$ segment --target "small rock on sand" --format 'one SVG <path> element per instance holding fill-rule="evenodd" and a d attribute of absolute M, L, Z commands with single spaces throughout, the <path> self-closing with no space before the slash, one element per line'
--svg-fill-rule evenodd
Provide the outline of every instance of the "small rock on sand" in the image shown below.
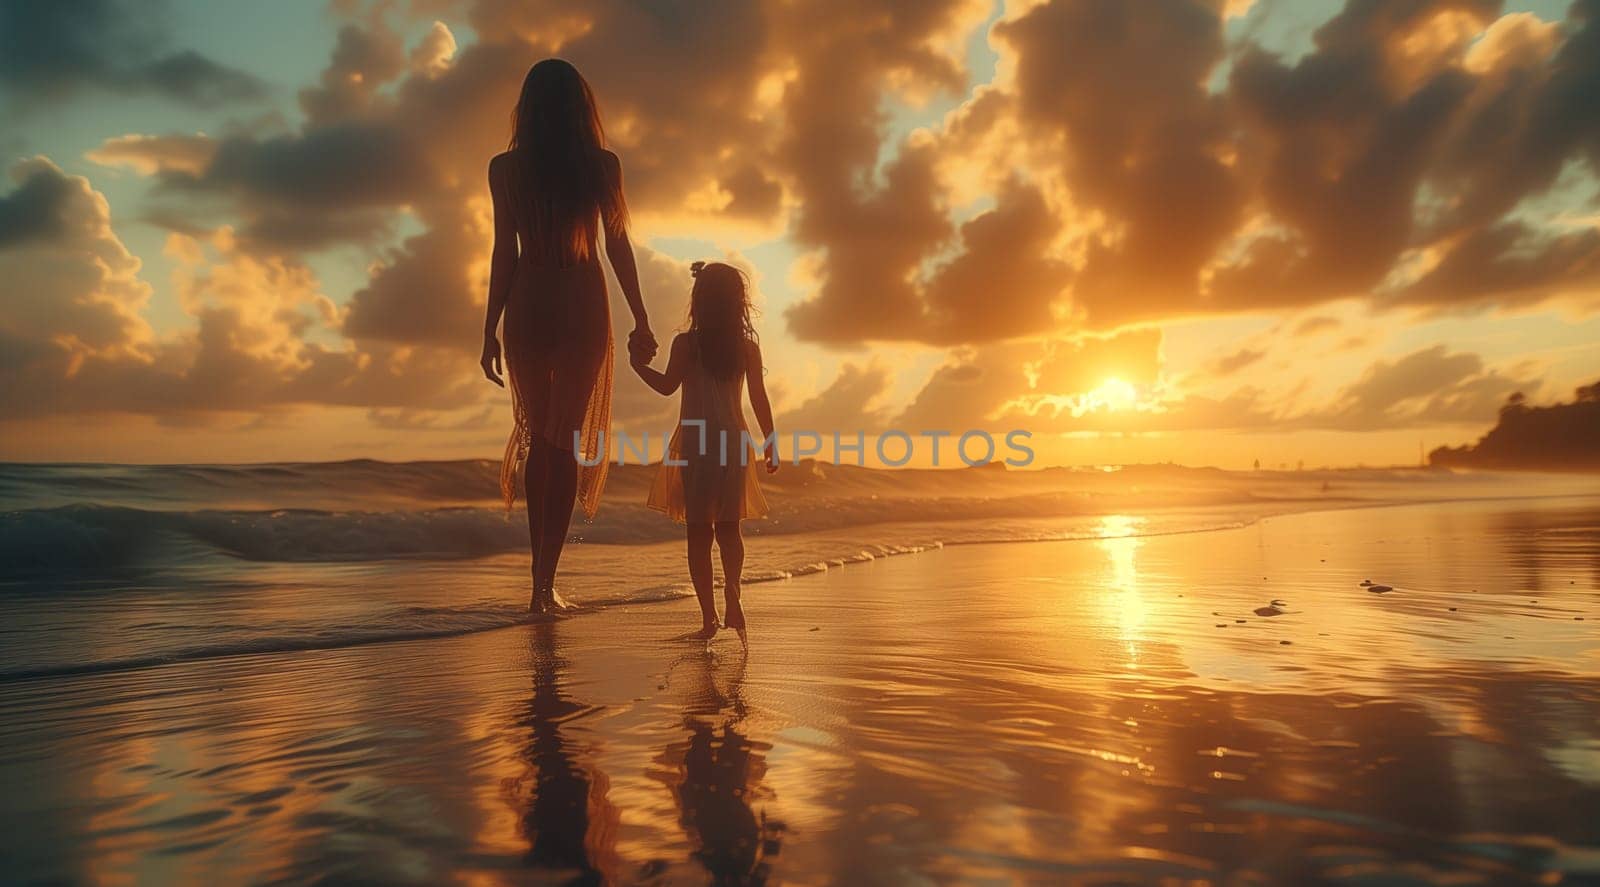
<path fill-rule="evenodd" d="M 1374 584 L 1366 587 L 1370 593 L 1381 594 L 1390 592 L 1394 590 L 1392 586 L 1378 584 Z"/>

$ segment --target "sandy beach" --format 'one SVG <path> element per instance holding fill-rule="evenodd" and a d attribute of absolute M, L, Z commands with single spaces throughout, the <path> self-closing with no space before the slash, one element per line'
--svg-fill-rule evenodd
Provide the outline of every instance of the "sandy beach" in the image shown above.
<path fill-rule="evenodd" d="M 0 851 L 16 881 L 109 884 L 170 882 L 564 883 L 885 883 L 1033 881 L 1079 883 L 1587 883 L 1600 873 L 1600 689 L 1600 503 L 1578 499 L 1361 509 L 1278 517 L 1235 530 L 1138 537 L 1122 535 L 1131 516 L 1104 517 L 1104 540 L 953 546 L 751 587 L 752 645 L 747 657 L 731 634 L 706 647 L 673 639 L 696 621 L 692 601 L 639 604 L 452 637 L 209 659 L 89 675 L 10 680 L 0 685 L 3 800 Z"/>

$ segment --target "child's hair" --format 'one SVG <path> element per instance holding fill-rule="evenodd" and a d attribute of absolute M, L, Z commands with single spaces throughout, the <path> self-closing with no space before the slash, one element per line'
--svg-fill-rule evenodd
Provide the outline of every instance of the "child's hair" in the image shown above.
<path fill-rule="evenodd" d="M 748 283 L 745 274 L 736 267 L 720 262 L 707 263 L 697 261 L 690 266 L 694 281 L 691 293 L 688 317 L 690 331 L 695 337 L 701 363 L 713 376 L 724 378 L 736 377 L 744 368 L 744 345 L 759 340 L 752 322 L 753 307 L 750 300 Z"/>

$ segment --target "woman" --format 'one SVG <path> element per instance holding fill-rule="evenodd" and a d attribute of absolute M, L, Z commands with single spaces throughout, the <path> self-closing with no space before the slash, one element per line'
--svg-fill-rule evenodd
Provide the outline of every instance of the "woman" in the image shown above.
<path fill-rule="evenodd" d="M 568 606 L 554 590 L 554 578 L 575 502 L 580 501 L 587 516 L 594 516 L 605 477 L 604 436 L 608 429 L 613 357 L 607 288 L 599 260 L 600 235 L 635 322 L 628 345 L 635 356 L 654 355 L 656 346 L 641 298 L 634 256 L 626 232 L 627 215 L 618 158 L 606 149 L 599 113 L 588 84 L 570 63 L 548 58 L 530 69 L 514 111 L 510 148 L 492 159 L 488 170 L 495 222 L 482 365 L 488 379 L 503 386 L 501 344 L 495 333 L 504 314 L 504 372 L 510 377 L 515 422 L 502 465 L 501 489 L 509 509 L 514 502 L 519 468 L 523 473 L 533 561 L 531 611 L 547 612 Z"/>

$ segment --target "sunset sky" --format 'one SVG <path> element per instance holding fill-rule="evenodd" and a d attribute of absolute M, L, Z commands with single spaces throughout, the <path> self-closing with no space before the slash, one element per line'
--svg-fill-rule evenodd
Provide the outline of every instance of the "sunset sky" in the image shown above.
<path fill-rule="evenodd" d="M 1178 0 L 593 2 L 478 0 L 35 3 L 0 1 L 0 291 L 0 459 L 187 462 L 498 457 L 510 424 L 508 398 L 476 369 L 490 245 L 486 161 L 505 144 L 509 112 L 526 68 L 549 54 L 571 59 L 593 84 L 625 174 L 646 301 L 663 342 L 682 324 L 691 260 L 725 258 L 752 272 L 780 430 L 1029 429 L 1043 465 L 1170 461 L 1228 467 L 1415 463 L 1419 449 L 1474 440 L 1513 390 L 1549 402 L 1600 376 L 1600 2 Z M 619 370 L 615 422 L 632 431 L 667 430 L 677 407 Z"/>

